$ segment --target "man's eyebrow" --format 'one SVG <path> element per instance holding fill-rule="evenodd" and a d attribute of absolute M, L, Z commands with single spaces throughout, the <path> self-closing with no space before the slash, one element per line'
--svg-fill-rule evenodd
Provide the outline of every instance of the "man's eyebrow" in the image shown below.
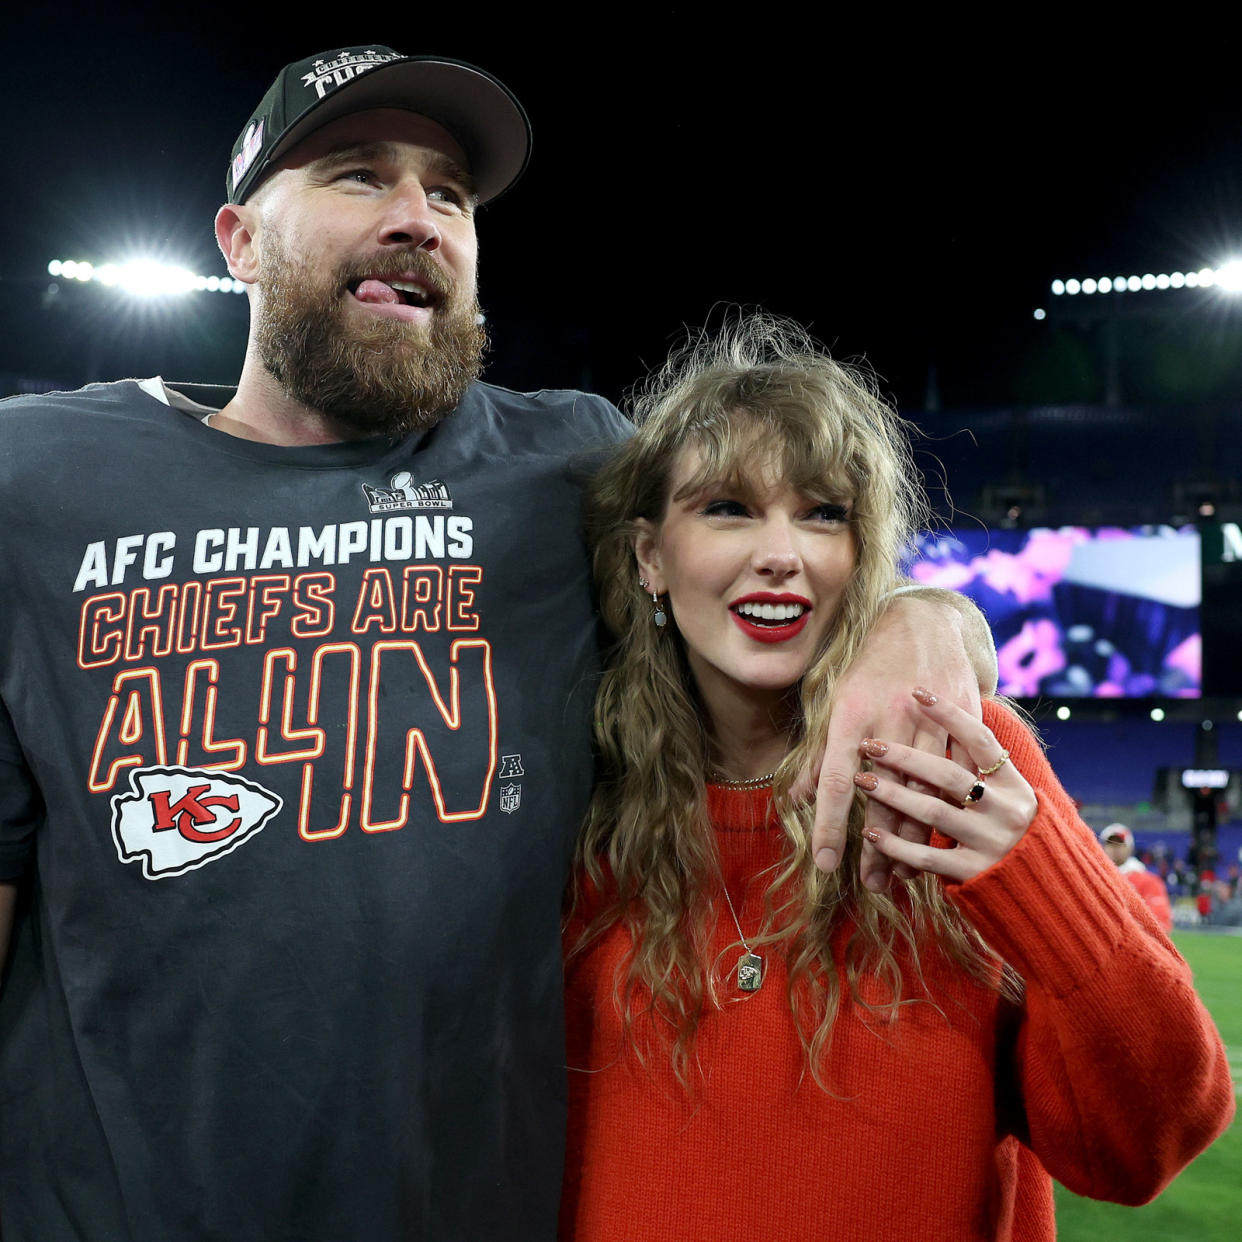
<path fill-rule="evenodd" d="M 333 167 L 353 161 L 393 163 L 399 161 L 399 148 L 394 144 L 383 141 L 372 141 L 364 143 L 344 142 L 331 148 L 310 163 L 310 168 Z M 428 164 L 427 172 L 457 183 L 473 198 L 477 197 L 475 181 L 468 171 L 452 158 L 440 152 L 433 152 Z"/>

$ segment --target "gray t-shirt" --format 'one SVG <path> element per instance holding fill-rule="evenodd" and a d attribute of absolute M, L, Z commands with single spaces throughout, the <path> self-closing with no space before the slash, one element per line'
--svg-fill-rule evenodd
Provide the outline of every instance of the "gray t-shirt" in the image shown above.
<path fill-rule="evenodd" d="M 596 647 L 574 459 L 623 438 L 629 425 L 605 400 L 573 391 L 520 394 L 477 384 L 448 419 L 423 435 L 298 449 L 251 443 L 215 431 L 152 385 L 129 381 L 0 404 L 0 878 L 21 882 L 13 951 L 0 1003 L 0 1223 L 6 1240 L 393 1242 L 399 1239 L 550 1239 L 555 1233 L 564 1101 L 559 944 L 560 896 L 572 839 L 591 784 L 587 721 Z"/>

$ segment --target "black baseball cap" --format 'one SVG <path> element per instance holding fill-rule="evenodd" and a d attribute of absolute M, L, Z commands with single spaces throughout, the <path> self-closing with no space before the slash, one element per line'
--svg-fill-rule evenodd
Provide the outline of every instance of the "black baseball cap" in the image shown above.
<path fill-rule="evenodd" d="M 464 149 L 481 203 L 498 197 L 520 177 L 530 157 L 531 133 L 528 117 L 513 93 L 492 75 L 466 62 L 431 56 L 406 57 L 386 46 L 372 45 L 321 53 L 283 68 L 233 145 L 226 182 L 227 201 L 241 204 L 289 150 L 310 133 L 336 118 L 369 109 L 391 107 L 417 112 L 441 124 Z"/>

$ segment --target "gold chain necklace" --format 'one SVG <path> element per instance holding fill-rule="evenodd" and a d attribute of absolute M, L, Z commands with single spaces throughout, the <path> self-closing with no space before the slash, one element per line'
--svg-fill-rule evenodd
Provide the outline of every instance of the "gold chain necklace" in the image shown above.
<path fill-rule="evenodd" d="M 732 780 L 725 778 L 723 774 L 716 769 L 712 769 L 708 776 L 711 783 L 723 788 L 738 790 L 755 789 L 767 786 L 772 784 L 775 776 L 775 770 L 760 776 L 744 780 Z"/>

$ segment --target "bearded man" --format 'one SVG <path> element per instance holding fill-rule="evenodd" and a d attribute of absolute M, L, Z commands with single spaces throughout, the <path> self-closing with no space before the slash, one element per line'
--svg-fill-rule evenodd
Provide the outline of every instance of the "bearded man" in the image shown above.
<path fill-rule="evenodd" d="M 0 663 L 0 958 L 13 928 L 0 1011 L 0 1227 L 6 1240 L 313 1242 L 553 1238 L 556 1226 L 565 1097 L 558 914 L 567 860 L 592 777 L 587 722 L 595 643 L 588 573 L 578 535 L 579 455 L 626 436 L 628 423 L 604 399 L 570 391 L 519 394 L 477 382 L 484 341 L 477 304 L 475 208 L 515 182 L 529 155 L 527 116 L 505 86 L 471 65 L 368 46 L 315 56 L 284 69 L 236 141 L 216 234 L 231 273 L 250 288 L 253 324 L 237 389 L 223 392 L 134 380 L 6 403 L 3 413 Z M 822 785 L 821 863 L 836 865 L 859 739 L 906 734 L 886 711 L 916 681 L 974 684 L 952 610 L 901 601 L 843 699 Z"/>

